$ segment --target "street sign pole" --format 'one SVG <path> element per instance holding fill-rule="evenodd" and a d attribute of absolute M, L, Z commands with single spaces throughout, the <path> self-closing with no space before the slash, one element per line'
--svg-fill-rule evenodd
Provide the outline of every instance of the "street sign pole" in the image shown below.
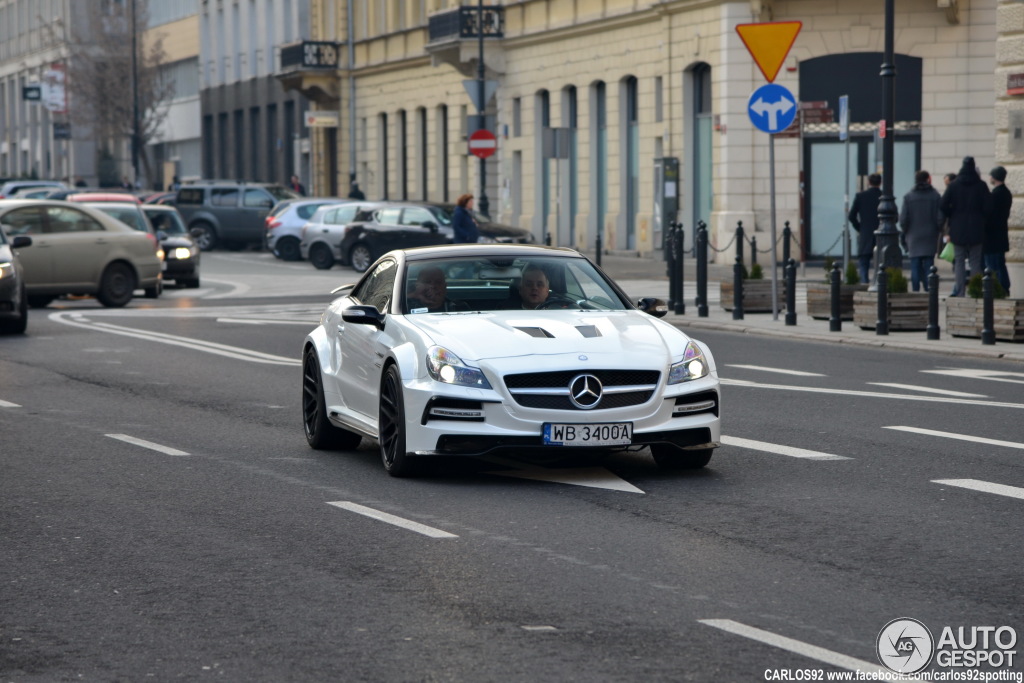
<path fill-rule="evenodd" d="M 479 0 L 478 7 L 477 25 L 479 54 L 478 65 L 479 95 L 478 109 L 480 126 L 485 128 L 485 114 L 486 104 L 485 97 L 486 83 L 485 79 L 483 13 L 483 0 Z M 489 203 L 486 190 L 487 182 L 486 157 L 481 157 L 479 162 L 480 176 L 480 200 L 477 207 L 484 216 L 489 217 Z"/>
<path fill-rule="evenodd" d="M 851 239 L 849 221 L 850 195 L 850 141 L 849 130 L 850 112 L 848 100 L 848 95 L 844 95 L 839 98 L 840 116 L 840 140 L 844 141 L 845 151 L 844 198 L 843 250 L 843 268 L 844 276 L 849 267 L 851 256 Z"/>
<path fill-rule="evenodd" d="M 773 321 L 777 321 L 779 309 L 778 302 L 778 281 L 777 256 L 775 247 L 776 241 L 776 209 L 775 186 L 775 164 L 774 143 L 775 137 L 772 133 L 769 137 L 770 194 L 770 225 L 771 245 L 770 249 L 772 277 L 772 301 Z"/>

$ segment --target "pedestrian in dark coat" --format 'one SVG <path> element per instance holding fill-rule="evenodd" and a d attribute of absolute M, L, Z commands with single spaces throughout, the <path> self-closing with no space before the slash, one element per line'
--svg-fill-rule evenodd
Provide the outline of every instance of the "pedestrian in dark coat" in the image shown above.
<path fill-rule="evenodd" d="M 473 202 L 473 195 L 469 194 L 464 194 L 457 199 L 457 205 L 452 218 L 452 223 L 454 234 L 453 243 L 476 243 L 479 238 L 479 228 L 472 214 Z"/>
<path fill-rule="evenodd" d="M 881 194 L 881 175 L 872 173 L 868 178 L 869 188 L 857 194 L 850 209 L 848 217 L 851 225 L 858 231 L 858 260 L 861 283 L 867 283 L 875 244 L 875 231 L 879 228 L 878 207 Z"/>
<path fill-rule="evenodd" d="M 1010 282 L 1005 257 L 1009 247 L 1008 222 L 1012 204 L 1012 194 L 1004 184 L 1007 172 L 1003 166 L 997 166 L 989 172 L 993 188 L 991 192 L 991 210 L 983 241 L 983 258 L 985 268 L 992 270 L 1005 291 L 1009 294 Z"/>
<path fill-rule="evenodd" d="M 922 169 L 915 174 L 915 187 L 905 195 L 899 217 L 899 224 L 902 231 L 901 239 L 910 259 L 912 290 L 917 293 L 923 280 L 924 291 L 928 291 L 928 275 L 933 265 L 940 233 L 945 219 L 940 211 L 941 195 L 932 187 L 930 174 Z"/>
<path fill-rule="evenodd" d="M 949 219 L 950 239 L 954 246 L 954 285 L 953 296 L 963 296 L 965 292 L 966 269 L 968 260 L 972 274 L 981 272 L 982 266 L 983 242 L 987 218 L 990 212 L 990 193 L 987 186 L 982 180 L 977 172 L 974 158 L 969 156 L 964 158 L 962 166 L 956 178 L 947 188 L 942 199 L 941 210 Z"/>
<path fill-rule="evenodd" d="M 350 191 L 348 194 L 348 198 L 352 199 L 361 200 L 365 200 L 366 196 L 365 195 L 360 188 L 357 182 L 353 181 L 350 187 Z"/>

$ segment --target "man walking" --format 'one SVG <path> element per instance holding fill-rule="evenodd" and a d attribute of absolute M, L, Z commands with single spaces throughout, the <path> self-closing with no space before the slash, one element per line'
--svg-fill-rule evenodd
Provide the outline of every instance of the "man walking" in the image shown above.
<path fill-rule="evenodd" d="M 1008 295 L 1010 290 L 1010 282 L 1004 254 L 1009 250 L 1008 221 L 1012 204 L 1012 194 L 1005 185 L 1006 169 L 1002 166 L 995 166 L 990 173 L 992 187 L 991 196 L 991 212 L 983 240 L 983 258 L 985 268 L 991 269 Z"/>
<path fill-rule="evenodd" d="M 972 274 L 982 272 L 983 241 L 986 223 L 990 210 L 990 193 L 987 186 L 981 179 L 977 171 L 974 158 L 969 156 L 964 158 L 962 166 L 956 178 L 947 188 L 943 196 L 940 208 L 943 214 L 949 218 L 950 240 L 954 246 L 954 286 L 952 297 L 964 296 L 966 289 L 966 269 L 968 260 Z"/>
<path fill-rule="evenodd" d="M 939 237 L 944 220 L 940 209 L 941 197 L 931 184 L 930 173 L 921 169 L 915 175 L 915 187 L 905 195 L 899 217 L 899 224 L 902 231 L 901 239 L 910 259 L 912 290 L 917 293 L 923 280 L 924 291 L 928 291 L 928 275 L 933 264 Z"/>
<path fill-rule="evenodd" d="M 857 194 L 851 207 L 848 216 L 850 223 L 858 233 L 858 265 L 861 283 L 869 283 L 869 272 L 875 244 L 875 232 L 879 226 L 878 209 L 881 193 L 881 175 L 876 173 L 868 176 L 869 188 Z"/>

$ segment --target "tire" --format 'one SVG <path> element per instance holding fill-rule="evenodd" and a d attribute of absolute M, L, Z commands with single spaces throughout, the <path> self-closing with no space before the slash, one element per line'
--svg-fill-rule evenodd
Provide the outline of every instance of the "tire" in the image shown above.
<path fill-rule="evenodd" d="M 361 440 L 361 435 L 335 427 L 327 418 L 325 401 L 322 384 L 321 368 L 314 350 L 309 348 L 303 356 L 302 413 L 305 437 L 310 447 L 317 450 L 332 449 L 350 450 L 356 448 Z"/>
<path fill-rule="evenodd" d="M 47 295 L 29 295 L 27 298 L 28 305 L 32 308 L 44 308 L 46 307 L 57 298 L 55 296 Z"/>
<path fill-rule="evenodd" d="M 282 260 L 287 261 L 301 261 L 301 252 L 299 246 L 299 240 L 293 237 L 285 237 L 277 241 L 274 251 L 275 255 Z"/>
<path fill-rule="evenodd" d="M 108 265 L 102 276 L 99 290 L 95 296 L 104 307 L 123 307 L 131 301 L 136 285 L 135 275 L 130 267 L 122 263 L 115 263 Z"/>
<path fill-rule="evenodd" d="M 189 232 L 192 237 L 201 251 L 210 251 L 216 246 L 218 239 L 215 231 L 212 225 L 205 221 L 201 221 L 194 224 L 189 228 Z"/>
<path fill-rule="evenodd" d="M 380 389 L 379 420 L 378 425 L 381 456 L 385 470 L 393 477 L 406 477 L 416 475 L 420 470 L 420 464 L 410 457 L 406 450 L 405 413 L 400 376 L 396 365 L 392 364 L 386 370 Z"/>
<path fill-rule="evenodd" d="M 23 292 L 19 308 L 20 318 L 16 320 L 8 320 L 0 321 L 0 334 L 24 334 L 27 328 L 28 312 L 28 307 L 27 298 Z"/>
<path fill-rule="evenodd" d="M 366 271 L 374 261 L 370 248 L 364 243 L 358 243 L 350 249 L 348 261 L 351 267 L 357 272 L 361 273 Z"/>
<path fill-rule="evenodd" d="M 650 448 L 654 459 L 659 468 L 666 470 L 694 470 L 703 468 L 708 464 L 713 454 L 714 449 L 690 450 L 682 450 L 668 444 L 652 444 Z"/>
<path fill-rule="evenodd" d="M 322 243 L 318 243 L 311 247 L 309 255 L 309 262 L 316 268 L 322 270 L 326 270 L 333 267 L 335 260 L 330 248 Z"/>
<path fill-rule="evenodd" d="M 146 288 L 144 292 L 146 298 L 154 299 L 159 298 L 163 291 L 163 282 L 161 278 L 157 284 L 152 287 Z"/>

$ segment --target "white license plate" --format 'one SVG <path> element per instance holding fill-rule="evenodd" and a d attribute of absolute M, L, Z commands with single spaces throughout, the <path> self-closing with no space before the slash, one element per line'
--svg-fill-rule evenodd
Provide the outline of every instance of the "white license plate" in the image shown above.
<path fill-rule="evenodd" d="M 583 424 L 561 423 L 544 423 L 543 428 L 543 444 L 551 446 L 596 446 L 629 445 L 632 441 L 632 423 L 603 423 Z"/>

